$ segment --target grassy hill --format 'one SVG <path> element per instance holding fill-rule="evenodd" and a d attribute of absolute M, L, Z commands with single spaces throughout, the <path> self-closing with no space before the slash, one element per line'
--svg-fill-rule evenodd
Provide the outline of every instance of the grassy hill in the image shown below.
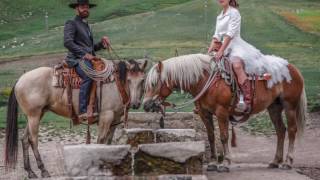
<path fill-rule="evenodd" d="M 138 57 L 147 54 L 155 60 L 160 60 L 174 56 L 176 48 L 180 54 L 186 54 L 200 52 L 205 52 L 213 32 L 216 16 L 220 10 L 215 0 L 209 0 L 206 8 L 204 0 L 112 0 L 104 1 L 100 0 L 99 7 L 92 11 L 90 20 L 96 39 L 105 34 L 110 37 L 113 45 L 121 57 Z M 320 45 L 319 27 L 320 21 L 319 16 L 320 2 L 316 0 L 270 0 L 266 1 L 258 0 L 240 0 L 240 9 L 242 17 L 242 37 L 266 54 L 274 54 L 287 59 L 301 69 L 305 78 L 308 97 L 311 106 L 319 105 L 320 80 L 320 55 L 319 51 Z M 12 57 L 61 52 L 65 52 L 62 43 L 63 22 L 74 15 L 65 5 L 67 0 L 50 0 L 46 1 L 26 0 L 2 0 L 0 4 L 0 19 L 8 19 L 8 23 L 0 25 L 0 59 Z M 44 11 L 49 11 L 49 33 L 44 30 Z M 184 101 L 183 96 L 175 95 L 170 98 L 175 101 Z M 32 11 L 32 16 L 22 20 L 18 18 L 23 14 L 27 14 Z M 100 52 L 101 56 L 109 56 L 104 52 Z M 29 4 L 22 7 L 22 3 Z M 185 110 L 193 109 L 190 107 Z M 14 11 L 11 9 L 19 9 Z"/>

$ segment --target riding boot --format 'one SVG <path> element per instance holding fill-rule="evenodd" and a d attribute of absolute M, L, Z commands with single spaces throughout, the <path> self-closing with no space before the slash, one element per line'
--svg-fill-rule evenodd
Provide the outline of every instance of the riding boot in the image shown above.
<path fill-rule="evenodd" d="M 251 84 L 250 80 L 246 79 L 243 84 L 241 84 L 239 85 L 244 97 L 244 101 L 245 105 L 244 112 L 246 113 L 250 113 L 251 109 L 252 97 L 252 93 Z"/>

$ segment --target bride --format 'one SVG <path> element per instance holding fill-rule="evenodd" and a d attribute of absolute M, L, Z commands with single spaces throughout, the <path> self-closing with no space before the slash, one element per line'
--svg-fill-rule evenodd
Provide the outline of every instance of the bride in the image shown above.
<path fill-rule="evenodd" d="M 250 112 L 251 108 L 251 89 L 247 74 L 262 74 L 267 72 L 272 74 L 272 79 L 268 84 L 269 89 L 273 84 L 283 80 L 284 76 L 287 80 L 291 80 L 291 78 L 287 68 L 288 62 L 281 58 L 271 55 L 264 55 L 257 49 L 242 39 L 240 35 L 241 17 L 238 9 L 239 5 L 237 0 L 217 0 L 219 4 L 223 9 L 221 13 L 217 16 L 215 33 L 210 46 L 207 52 L 217 51 L 215 55 L 215 60 L 219 62 L 223 55 L 228 55 L 235 73 L 241 90 L 244 96 L 244 104 L 238 104 L 238 108 L 245 112 Z M 275 72 L 281 70 L 284 72 Z"/>

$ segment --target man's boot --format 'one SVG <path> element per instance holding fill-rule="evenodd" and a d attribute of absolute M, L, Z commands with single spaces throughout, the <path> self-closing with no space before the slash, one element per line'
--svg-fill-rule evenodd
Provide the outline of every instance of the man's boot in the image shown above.
<path fill-rule="evenodd" d="M 252 106 L 251 108 L 252 99 L 251 84 L 250 80 L 246 79 L 243 84 L 239 84 L 240 88 L 241 92 L 242 90 L 243 96 L 243 101 L 245 102 L 240 102 L 242 101 L 240 97 L 240 100 L 238 105 L 238 109 L 241 109 L 241 111 L 246 113 L 250 113 Z"/>

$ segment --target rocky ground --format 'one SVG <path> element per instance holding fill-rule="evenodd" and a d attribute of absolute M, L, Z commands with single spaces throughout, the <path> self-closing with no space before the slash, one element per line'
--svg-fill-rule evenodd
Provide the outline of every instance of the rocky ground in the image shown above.
<path fill-rule="evenodd" d="M 307 128 L 304 136 L 300 142 L 296 145 L 294 168 L 293 170 L 267 169 L 267 165 L 273 158 L 276 146 L 276 136 L 251 135 L 240 128 L 235 129 L 238 135 L 238 148 L 231 148 L 233 155 L 233 163 L 231 166 L 231 171 L 227 173 L 206 172 L 208 179 L 221 179 L 230 180 L 235 178 L 239 180 L 258 179 L 268 179 L 272 178 L 273 180 L 282 179 L 320 179 L 320 158 L 319 154 L 320 144 L 320 113 L 310 114 Z M 40 152 L 45 165 L 55 180 L 66 174 L 63 164 L 62 147 L 65 144 L 83 144 L 85 141 L 85 127 L 78 127 L 71 130 L 67 129 L 55 129 L 50 125 L 45 127 L 41 127 L 40 134 Z M 166 119 L 165 124 L 165 128 L 194 128 L 197 132 L 197 139 L 206 139 L 206 134 L 203 126 L 197 117 L 189 113 L 189 114 L 177 114 Z M 140 114 L 136 117 L 131 116 L 131 120 L 129 124 L 129 128 L 150 128 L 155 129 L 159 127 L 157 117 L 153 118 L 147 114 Z M 3 159 L 0 160 L 0 179 L 24 179 L 26 175 L 23 169 L 22 151 L 20 146 L 18 165 L 16 169 L 6 172 L 3 166 Z M 40 176 L 40 173 L 36 166 L 36 163 L 30 149 L 31 163 L 34 171 Z M 3 154 L 4 134 L 4 130 L 1 130 L 0 137 L 0 153 Z M 93 127 L 92 143 L 96 138 L 96 133 Z M 143 119 L 140 117 L 146 117 Z"/>

